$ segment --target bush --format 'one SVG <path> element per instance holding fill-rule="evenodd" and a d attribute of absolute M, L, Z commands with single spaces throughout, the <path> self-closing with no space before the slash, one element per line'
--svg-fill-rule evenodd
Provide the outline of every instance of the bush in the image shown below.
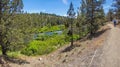
<path fill-rule="evenodd" d="M 45 26 L 38 31 L 40 32 L 50 32 L 60 30 L 62 30 L 66 27 L 63 25 L 59 25 L 50 27 Z"/>
<path fill-rule="evenodd" d="M 45 43 L 46 42 L 40 41 L 35 40 L 31 42 L 30 43 L 25 49 L 23 49 L 21 53 L 29 56 L 30 55 L 35 55 L 40 54 L 38 55 L 46 54 L 51 51 L 47 51 L 47 49 L 45 49 L 49 46 Z M 53 48 L 52 47 L 52 49 L 53 49 Z"/>
<path fill-rule="evenodd" d="M 58 35 L 47 39 L 44 41 L 33 40 L 33 41 L 29 43 L 27 47 L 21 51 L 21 53 L 29 56 L 32 55 L 40 55 L 47 54 L 53 51 L 66 43 L 65 40 L 64 35 Z"/>
<path fill-rule="evenodd" d="M 75 40 L 79 39 L 79 35 L 75 34 L 73 36 L 74 41 Z"/>
<path fill-rule="evenodd" d="M 43 41 L 46 40 L 52 36 L 47 35 L 43 34 L 45 35 L 38 35 L 35 39 L 35 40 L 39 40 Z"/>

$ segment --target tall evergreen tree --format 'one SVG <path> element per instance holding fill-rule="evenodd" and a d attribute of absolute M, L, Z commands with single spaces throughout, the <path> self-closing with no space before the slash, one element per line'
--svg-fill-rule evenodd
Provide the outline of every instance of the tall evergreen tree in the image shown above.
<path fill-rule="evenodd" d="M 106 19 L 105 20 L 105 15 L 103 7 L 102 6 L 99 10 L 99 11 L 96 15 L 95 21 L 96 21 L 97 24 L 98 22 L 98 27 L 105 25 Z"/>
<path fill-rule="evenodd" d="M 113 4 L 114 8 L 115 6 L 116 18 L 119 19 L 120 19 L 120 0 L 114 0 L 115 2 Z"/>
<path fill-rule="evenodd" d="M 72 3 L 71 1 L 70 6 L 67 13 L 68 17 L 70 21 L 70 29 L 68 33 L 71 37 L 71 46 L 73 46 L 73 21 L 75 17 L 75 15 L 74 8 Z"/>
<path fill-rule="evenodd" d="M 109 9 L 108 13 L 107 14 L 107 19 L 108 21 L 112 21 L 113 19 L 113 14 L 114 16 L 113 9 Z"/>
<path fill-rule="evenodd" d="M 82 8 L 81 12 L 84 16 L 85 14 L 86 19 L 85 20 L 87 21 L 85 21 L 87 24 L 89 31 L 90 35 L 92 35 L 97 31 L 99 27 L 98 18 L 100 18 L 100 15 L 101 17 L 104 13 L 104 11 L 102 5 L 105 1 L 106 0 L 82 0 L 81 7 Z"/>
<path fill-rule="evenodd" d="M 86 7 L 85 0 L 81 0 L 81 4 L 79 8 L 78 7 L 77 17 L 77 21 L 76 26 L 78 27 L 79 31 L 78 30 L 79 34 L 79 39 L 81 36 L 82 32 L 84 32 L 84 28 L 85 28 L 87 24 L 85 23 L 86 15 Z"/>
<path fill-rule="evenodd" d="M 8 55 L 6 53 L 9 47 L 12 43 L 11 42 L 11 38 L 12 28 L 13 28 L 15 27 L 11 27 L 13 22 L 10 21 L 14 18 L 15 13 L 16 14 L 21 13 L 21 8 L 22 10 L 23 6 L 22 0 L 0 0 L 0 43 L 2 50 L 2 54 L 4 55 Z"/>

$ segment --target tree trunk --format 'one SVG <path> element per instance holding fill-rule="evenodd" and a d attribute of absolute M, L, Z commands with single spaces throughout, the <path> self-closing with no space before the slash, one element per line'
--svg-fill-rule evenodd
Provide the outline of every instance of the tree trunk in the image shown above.
<path fill-rule="evenodd" d="M 80 33 L 80 29 L 79 31 L 79 40 L 81 36 Z"/>
<path fill-rule="evenodd" d="M 2 55 L 7 55 L 7 50 L 5 46 L 6 45 L 1 45 L 2 51 Z"/>
<path fill-rule="evenodd" d="M 71 46 L 73 46 L 73 35 L 72 33 L 71 42 Z"/>
<path fill-rule="evenodd" d="M 73 45 L 73 27 L 72 24 L 73 26 L 72 22 L 73 24 L 73 19 L 71 19 L 71 48 Z"/>

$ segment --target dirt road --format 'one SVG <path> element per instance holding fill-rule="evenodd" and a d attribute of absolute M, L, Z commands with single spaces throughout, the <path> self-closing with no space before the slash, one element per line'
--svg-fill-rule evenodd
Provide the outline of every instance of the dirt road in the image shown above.
<path fill-rule="evenodd" d="M 102 49 L 103 52 L 101 56 L 101 60 L 102 58 L 101 62 L 100 67 L 120 67 L 120 29 L 116 27 L 113 27 L 111 24 L 111 30 L 105 43 L 104 44 L 103 51 Z"/>
<path fill-rule="evenodd" d="M 97 51 L 94 52 L 93 58 L 90 64 L 89 63 L 89 67 L 120 67 L 120 29 L 116 27 L 112 27 L 114 26 L 111 24 L 108 25 L 111 27 L 111 30 L 110 30 L 106 40 L 103 44 L 104 45 L 100 48 L 95 50 Z"/>

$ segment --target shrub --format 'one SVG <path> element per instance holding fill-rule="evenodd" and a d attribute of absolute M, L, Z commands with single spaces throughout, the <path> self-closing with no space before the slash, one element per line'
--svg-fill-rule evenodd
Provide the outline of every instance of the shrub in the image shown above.
<path fill-rule="evenodd" d="M 40 41 L 35 40 L 31 42 L 30 43 L 25 49 L 23 49 L 21 53 L 29 56 L 30 55 L 35 55 L 40 54 L 38 55 L 46 54 L 46 51 L 48 54 L 49 50 L 48 52 L 46 48 L 47 47 L 49 46 L 45 43 L 46 42 Z"/>
<path fill-rule="evenodd" d="M 76 41 L 79 37 L 79 35 L 75 34 L 73 36 L 74 41 L 75 39 Z"/>
<path fill-rule="evenodd" d="M 46 41 L 33 40 L 33 41 L 29 43 L 27 47 L 21 51 L 21 53 L 29 56 L 32 55 L 40 55 L 47 54 L 53 51 L 66 43 L 64 37 L 64 35 L 56 35 L 58 36 L 51 37 L 45 40 Z"/>
<path fill-rule="evenodd" d="M 62 30 L 66 27 L 63 25 L 58 25 L 50 27 L 45 26 L 38 31 L 40 32 L 50 32 L 60 30 Z"/>

